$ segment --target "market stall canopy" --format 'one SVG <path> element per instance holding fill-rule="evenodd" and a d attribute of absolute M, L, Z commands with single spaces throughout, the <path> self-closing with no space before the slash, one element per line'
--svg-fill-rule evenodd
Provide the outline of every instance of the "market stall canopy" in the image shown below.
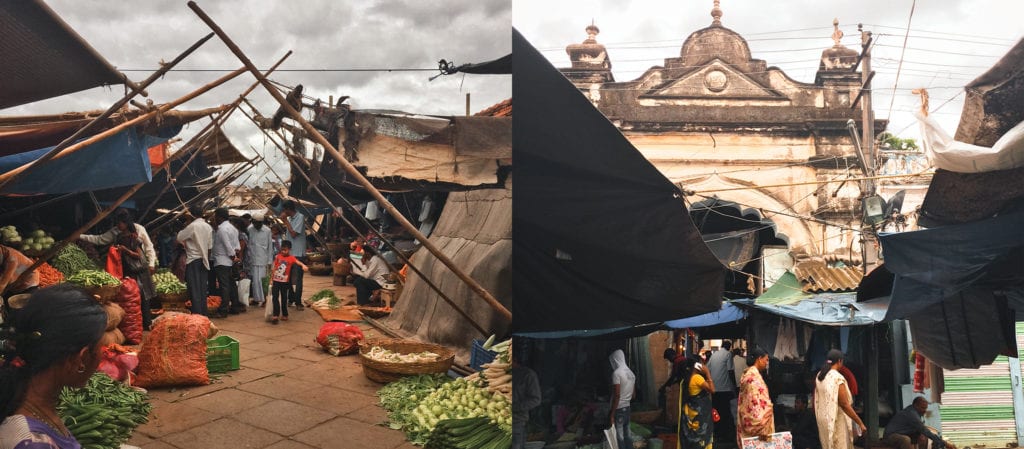
<path fill-rule="evenodd" d="M 868 325 L 884 321 L 889 304 L 889 297 L 877 298 L 867 301 L 857 302 L 857 293 L 846 288 L 838 289 L 844 291 L 822 291 L 815 293 L 810 292 L 821 290 L 813 279 L 803 282 L 791 272 L 787 271 L 767 290 L 751 304 L 738 303 L 742 306 L 748 306 L 757 310 L 817 325 L 836 326 L 849 326 Z"/>
<path fill-rule="evenodd" d="M 1024 235 L 1019 231 L 1024 225 L 1024 210 L 1018 209 L 993 218 L 967 223 L 901 233 L 880 235 L 886 259 L 886 268 L 894 274 L 890 310 L 886 319 L 909 318 L 917 348 L 931 360 L 947 369 L 972 368 L 991 363 L 998 354 L 1016 354 L 1013 321 L 1024 321 L 1024 272 L 1020 269 L 1024 264 Z"/>
<path fill-rule="evenodd" d="M 41 0 L 0 1 L 0 62 L 0 87 L 0 109 L 11 107 L 104 85 L 123 84 L 127 79 L 101 56 Z"/>
<path fill-rule="evenodd" d="M 215 126 L 202 136 L 194 138 L 195 147 L 199 149 L 204 160 L 209 166 L 215 166 L 248 162 L 251 160 L 245 157 L 231 142 L 220 127 Z"/>
<path fill-rule="evenodd" d="M 519 98 L 513 136 L 518 167 L 513 218 L 515 231 L 513 271 L 516 302 L 514 329 L 516 333 L 584 329 L 607 329 L 688 317 L 718 310 L 721 306 L 725 269 L 706 245 L 687 212 L 680 190 L 661 174 L 587 99 L 514 29 L 513 34 L 513 90 Z"/>
<path fill-rule="evenodd" d="M 1024 121 L 1024 55 L 1024 39 L 1022 39 L 988 71 L 966 85 L 966 97 L 959 126 L 954 137 L 957 141 L 983 146 L 992 146 L 1013 127 Z M 959 173 L 942 170 L 936 171 L 922 205 L 920 223 L 925 226 L 967 222 L 993 216 L 1014 200 L 1024 197 L 1024 184 L 1018 181 L 1024 177 L 1024 167 L 981 173 Z"/>
<path fill-rule="evenodd" d="M 664 323 L 668 328 L 675 329 L 698 328 L 709 327 L 744 320 L 747 316 L 747 312 L 736 304 L 749 304 L 753 302 L 752 300 L 734 300 L 727 302 L 723 302 L 720 310 L 692 317 L 669 321 Z"/>
<path fill-rule="evenodd" d="M 59 159 L 51 160 L 27 173 L 5 188 L 3 194 L 53 194 L 89 191 L 148 182 L 152 179 L 152 168 L 149 161 L 148 148 L 165 142 L 180 132 L 181 125 L 164 128 L 153 134 L 146 134 L 138 128 L 130 127 L 106 139 L 99 141 Z M 0 157 L 0 173 L 5 173 L 35 160 L 50 151 L 51 147 Z"/>

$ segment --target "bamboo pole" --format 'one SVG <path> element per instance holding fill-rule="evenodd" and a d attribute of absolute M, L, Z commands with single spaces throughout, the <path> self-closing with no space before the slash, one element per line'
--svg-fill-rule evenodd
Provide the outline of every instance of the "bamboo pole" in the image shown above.
<path fill-rule="evenodd" d="M 23 169 L 5 178 L 0 178 L 0 191 L 9 184 L 15 181 L 27 171 L 45 163 L 55 157 L 81 137 L 94 129 L 100 122 L 119 110 L 133 98 L 158 79 L 164 76 L 167 72 L 209 40 L 214 34 L 210 33 L 187 49 L 170 62 L 165 64 L 145 80 L 138 84 L 130 83 L 131 91 L 116 102 L 100 115 L 93 119 L 83 127 L 65 139 L 52 149 L 37 159 L 18 169 Z"/>
<path fill-rule="evenodd" d="M 249 94 L 259 86 L 258 81 L 249 86 L 231 105 L 229 109 L 212 121 L 192 139 L 193 141 L 201 136 L 204 136 L 202 143 L 204 145 L 210 136 L 204 135 L 216 122 L 216 126 L 222 125 L 239 106 L 244 99 Z M 173 177 L 169 177 L 169 184 L 163 188 L 143 214 L 139 215 L 140 220 L 149 213 L 162 196 L 166 193 L 173 183 L 173 179 L 178 177 L 186 169 L 188 165 L 199 153 L 198 149 L 177 173 Z M 293 52 L 289 50 L 285 55 L 266 71 L 264 75 L 268 76 L 282 64 Z M 183 147 L 188 148 L 193 144 L 191 142 Z"/>
<path fill-rule="evenodd" d="M 335 147 L 296 111 L 259 71 L 244 53 L 216 23 L 193 1 L 189 1 L 188 5 L 219 37 L 259 81 L 289 115 L 307 131 L 307 135 L 311 136 L 333 156 L 346 171 L 356 179 L 402 227 L 409 231 L 429 251 L 505 319 L 511 321 L 512 313 L 481 285 L 465 273 L 435 245 L 421 233 L 362 175 Z"/>
<path fill-rule="evenodd" d="M 479 331 L 482 336 L 487 336 L 488 332 L 471 317 L 448 296 L 402 253 L 395 247 L 393 243 L 382 237 L 382 241 L 389 245 L 398 257 L 404 262 L 432 289 L 459 314 L 469 322 L 469 324 Z M 319 187 L 312 184 L 310 179 L 305 174 L 294 160 L 292 160 L 292 156 L 285 153 L 285 157 L 289 159 L 289 162 L 299 168 L 300 173 L 328 205 L 335 209 L 336 207 L 324 192 Z M 342 215 L 342 220 L 355 232 L 361 237 L 366 238 L 366 236 L 359 231 L 357 227 Z M 347 204 L 351 210 L 355 210 L 353 205 L 338 192 L 335 191 Z M 385 260 L 385 263 L 390 271 L 396 272 L 395 268 Z M 286 151 L 280 147 L 274 139 L 270 139 L 282 152 Z M 331 185 L 322 179 L 321 182 L 329 186 Z M 274 175 L 280 180 L 280 176 L 274 171 Z M 267 166 L 273 171 L 272 167 L 267 162 Z M 367 220 L 363 219 L 368 224 Z"/>
<path fill-rule="evenodd" d="M 191 100 L 204 93 L 236 77 L 245 71 L 244 67 L 232 72 L 184 96 L 169 103 L 162 105 L 158 108 L 82 141 L 66 147 L 50 157 L 50 160 L 60 159 L 92 144 L 110 137 L 128 128 L 144 122 L 181 104 Z M 16 179 L 32 167 L 37 160 L 26 164 L 0 175 L 0 186 L 5 185 L 12 179 Z"/>

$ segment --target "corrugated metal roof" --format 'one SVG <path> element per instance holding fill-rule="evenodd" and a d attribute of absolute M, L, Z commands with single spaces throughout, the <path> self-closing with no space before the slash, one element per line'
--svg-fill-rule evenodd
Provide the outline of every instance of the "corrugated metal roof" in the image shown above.
<path fill-rule="evenodd" d="M 0 2 L 0 62 L 0 87 L 0 109 L 5 108 L 105 85 L 124 83 L 124 76 L 118 72 L 47 6 L 40 0 Z"/>
<path fill-rule="evenodd" d="M 863 276 L 862 269 L 855 267 L 848 267 L 838 268 L 830 267 L 820 262 L 804 262 L 795 267 L 795 274 L 802 284 L 803 291 L 816 293 L 825 292 L 840 292 L 855 291 Z"/>

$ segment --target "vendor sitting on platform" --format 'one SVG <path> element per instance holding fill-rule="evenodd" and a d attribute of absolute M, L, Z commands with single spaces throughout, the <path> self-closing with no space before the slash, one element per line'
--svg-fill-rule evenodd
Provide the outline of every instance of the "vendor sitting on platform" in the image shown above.
<path fill-rule="evenodd" d="M 34 270 L 19 283 L 15 285 L 11 285 L 35 262 L 16 249 L 5 246 L 0 246 L 0 293 L 6 292 L 12 295 L 15 294 L 30 292 L 38 287 L 40 278 L 37 270 Z"/>
<path fill-rule="evenodd" d="M 353 284 L 356 289 L 357 303 L 360 305 L 368 305 L 371 301 L 371 297 L 378 290 L 380 290 L 385 282 L 385 277 L 389 274 L 389 270 L 383 259 L 378 254 L 376 249 L 371 246 L 367 245 L 363 248 L 364 252 L 361 260 L 351 262 L 353 276 L 354 274 Z"/>
<path fill-rule="evenodd" d="M 928 438 L 933 441 L 933 449 L 955 448 L 925 426 L 922 419 L 930 403 L 923 397 L 919 396 L 914 399 L 912 404 L 894 415 L 885 428 L 881 443 L 897 449 L 913 449 L 915 445 L 919 447 L 926 447 Z"/>

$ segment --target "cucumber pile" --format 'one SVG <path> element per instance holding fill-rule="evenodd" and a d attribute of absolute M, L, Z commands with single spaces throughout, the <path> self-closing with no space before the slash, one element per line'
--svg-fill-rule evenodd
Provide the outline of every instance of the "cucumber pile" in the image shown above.
<path fill-rule="evenodd" d="M 426 449 L 508 449 L 511 444 L 511 433 L 504 432 L 486 417 L 478 417 L 463 419 L 451 419 L 439 421 L 437 425 L 428 438 L 425 445 Z"/>
<path fill-rule="evenodd" d="M 68 429 L 84 449 L 117 449 L 128 440 L 136 427 L 148 421 L 148 417 L 151 407 L 146 394 L 113 379 L 102 373 L 96 373 L 90 379 L 86 387 L 79 389 L 64 388 L 60 395 L 57 410 Z"/>

